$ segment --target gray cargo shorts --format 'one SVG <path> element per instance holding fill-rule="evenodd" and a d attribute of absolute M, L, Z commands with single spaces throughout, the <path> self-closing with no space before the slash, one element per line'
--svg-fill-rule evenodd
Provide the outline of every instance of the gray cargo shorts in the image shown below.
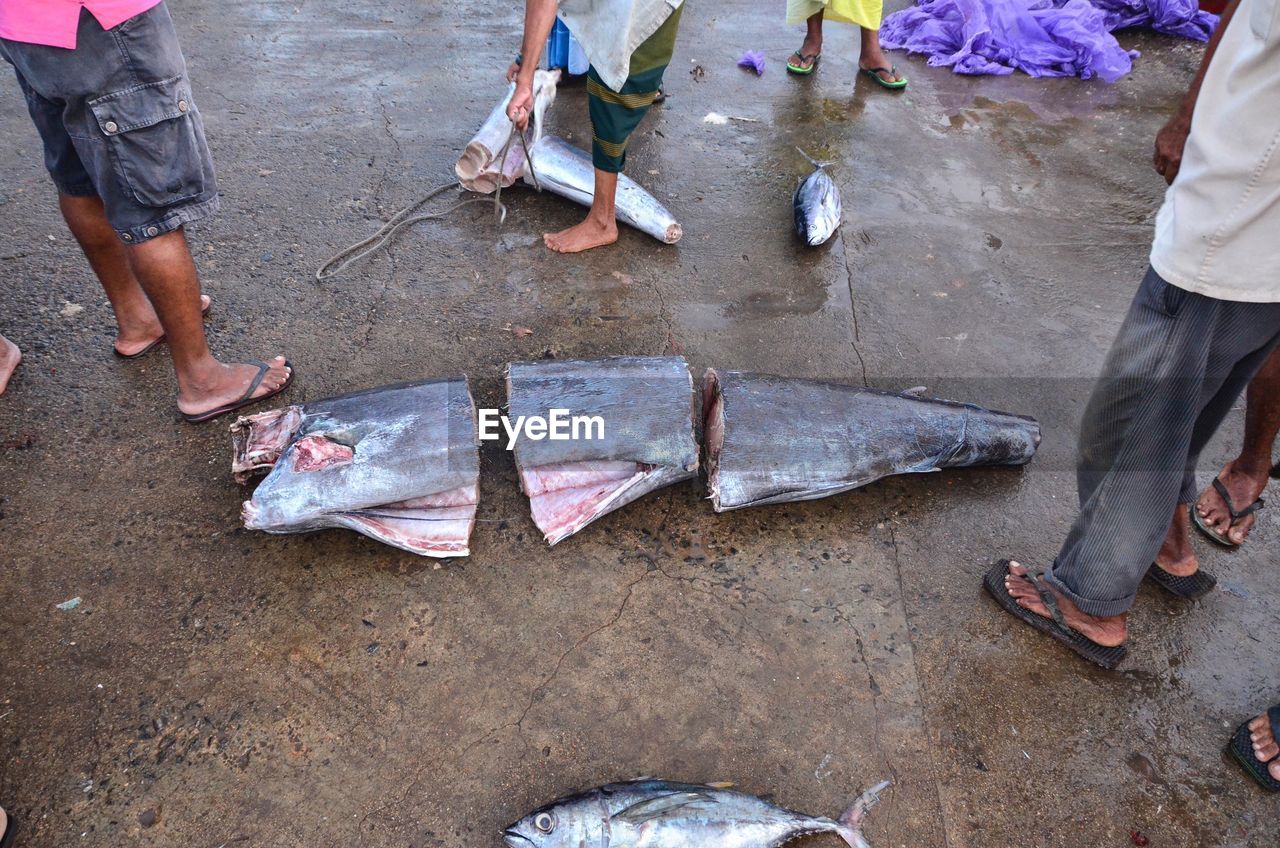
<path fill-rule="evenodd" d="M 164 2 L 106 31 L 86 8 L 81 10 L 75 50 L 0 39 L 0 55 L 15 67 L 18 80 L 44 145 L 45 163 L 59 192 L 74 196 L 99 196 L 103 201 L 108 221 L 125 243 L 137 244 L 214 214 L 218 207 L 216 180 L 201 118 L 192 97 L 184 59 Z"/>

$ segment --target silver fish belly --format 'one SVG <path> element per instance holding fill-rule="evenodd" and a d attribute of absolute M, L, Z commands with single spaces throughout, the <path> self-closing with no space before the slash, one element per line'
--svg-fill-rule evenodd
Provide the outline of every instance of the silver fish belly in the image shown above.
<path fill-rule="evenodd" d="M 822 167 L 818 167 L 809 176 L 799 183 L 793 196 L 794 231 L 808 246 L 818 246 L 830 239 L 840 226 L 842 214 L 842 206 L 838 186 Z"/>

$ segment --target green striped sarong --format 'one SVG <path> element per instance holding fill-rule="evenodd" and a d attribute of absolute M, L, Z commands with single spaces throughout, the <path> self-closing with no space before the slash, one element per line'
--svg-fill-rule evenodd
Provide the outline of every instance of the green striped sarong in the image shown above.
<path fill-rule="evenodd" d="M 587 82 L 588 104 L 593 130 L 593 165 L 602 171 L 618 173 L 623 170 L 629 137 L 653 103 L 672 55 L 683 5 L 673 10 L 666 20 L 632 55 L 628 77 L 620 91 L 615 92 L 602 82 L 594 67 L 589 69 Z"/>

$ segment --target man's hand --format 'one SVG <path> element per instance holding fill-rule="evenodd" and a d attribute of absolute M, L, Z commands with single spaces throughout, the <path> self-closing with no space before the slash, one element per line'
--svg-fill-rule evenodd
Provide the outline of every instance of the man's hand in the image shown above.
<path fill-rule="evenodd" d="M 517 78 L 516 87 L 507 109 L 507 115 L 515 126 L 522 131 L 527 129 L 533 105 L 533 97 L 531 81 L 521 78 Z"/>
<path fill-rule="evenodd" d="M 506 79 L 509 83 L 515 81 L 516 78 L 521 68 L 521 63 L 518 61 L 513 61 L 509 66 L 506 72 Z"/>
<path fill-rule="evenodd" d="M 1172 184 L 1179 171 L 1184 147 L 1190 130 L 1190 118 L 1180 113 L 1172 118 L 1158 133 L 1155 140 L 1154 165 L 1156 171 L 1165 178 L 1167 183 Z"/>

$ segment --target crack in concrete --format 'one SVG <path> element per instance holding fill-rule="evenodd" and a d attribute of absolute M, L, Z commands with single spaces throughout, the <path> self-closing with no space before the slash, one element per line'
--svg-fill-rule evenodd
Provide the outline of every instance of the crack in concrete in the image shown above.
<path fill-rule="evenodd" d="M 943 803 L 937 763 L 933 753 L 933 734 L 928 721 L 926 687 L 918 665 L 916 648 L 911 631 L 911 625 L 905 603 L 906 597 L 896 533 L 892 525 L 886 524 L 893 553 L 894 571 L 897 582 L 899 599 L 903 606 L 903 614 L 908 644 L 911 649 L 911 660 L 920 699 L 920 721 L 925 734 L 925 747 L 932 776 L 931 782 L 933 787 L 940 820 L 945 848 L 951 848 L 950 833 L 951 829 Z"/>
<path fill-rule="evenodd" d="M 854 291 L 853 277 L 847 250 L 847 244 L 843 227 L 839 229 L 841 258 L 845 271 L 848 293 L 849 291 L 853 334 L 851 345 L 860 365 L 863 385 L 869 386 L 868 374 L 865 360 L 859 346 L 860 342 L 860 330 L 857 312 L 857 302 Z"/>

